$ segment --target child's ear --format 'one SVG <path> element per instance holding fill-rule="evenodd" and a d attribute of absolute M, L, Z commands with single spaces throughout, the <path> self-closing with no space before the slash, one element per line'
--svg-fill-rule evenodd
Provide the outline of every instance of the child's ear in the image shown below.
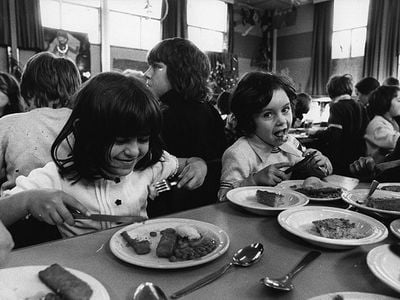
<path fill-rule="evenodd" d="M 73 122 L 73 128 L 74 130 L 78 128 L 80 122 L 79 117 L 77 120 L 76 118 Z"/>

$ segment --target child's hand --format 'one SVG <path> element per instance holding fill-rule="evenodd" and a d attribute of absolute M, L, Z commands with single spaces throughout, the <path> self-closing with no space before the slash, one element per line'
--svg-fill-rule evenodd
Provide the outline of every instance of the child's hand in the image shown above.
<path fill-rule="evenodd" d="M 350 172 L 359 178 L 370 179 L 373 177 L 376 164 L 373 158 L 371 157 L 360 157 L 359 159 L 350 164 Z"/>
<path fill-rule="evenodd" d="M 14 243 L 12 238 L 11 235 L 3 224 L 4 223 L 0 222 L 0 267 L 5 262 L 6 258 L 11 251 L 14 246 Z"/>
<path fill-rule="evenodd" d="M 62 191 L 56 190 L 45 189 L 41 190 L 32 190 L 28 192 L 31 193 L 29 198 L 29 202 L 27 205 L 28 211 L 36 218 L 52 225 L 63 224 L 64 222 L 72 226 L 74 225 L 74 219 L 68 207 L 78 210 L 85 215 L 89 214 L 87 208 L 84 206 L 73 197 Z"/>
<path fill-rule="evenodd" d="M 198 188 L 202 185 L 207 174 L 207 166 L 204 160 L 197 157 L 193 157 L 186 160 L 185 166 L 182 171 L 178 176 L 179 180 L 177 186 L 179 188 L 185 188 L 191 190 Z"/>
<path fill-rule="evenodd" d="M 285 172 L 279 169 L 282 168 L 290 167 L 290 163 L 277 163 L 268 166 L 253 175 L 254 180 L 257 185 L 261 185 L 274 186 L 283 181 L 288 179 L 290 175 L 283 173 Z"/>
<path fill-rule="evenodd" d="M 304 153 L 305 156 L 310 153 L 314 153 L 311 161 L 311 165 L 315 165 L 318 166 L 321 171 L 324 172 L 325 176 L 330 174 L 332 171 L 332 167 L 330 162 L 328 158 L 321 153 L 320 151 L 314 149 L 308 148 Z"/>

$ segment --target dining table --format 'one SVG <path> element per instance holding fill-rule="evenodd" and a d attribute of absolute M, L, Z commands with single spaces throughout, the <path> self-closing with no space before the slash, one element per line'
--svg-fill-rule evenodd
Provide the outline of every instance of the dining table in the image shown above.
<path fill-rule="evenodd" d="M 109 242 L 114 233 L 122 228 L 121 226 L 106 230 L 78 236 L 44 243 L 14 250 L 3 268 L 7 268 L 31 265 L 49 265 L 57 263 L 65 267 L 78 270 L 88 274 L 97 279 L 106 289 L 111 300 L 122 300 L 131 299 L 136 288 L 143 282 L 152 282 L 161 288 L 166 295 L 170 295 L 223 266 L 231 261 L 232 257 L 237 250 L 252 243 L 263 243 L 264 252 L 260 260 L 250 267 L 233 267 L 225 274 L 213 282 L 187 295 L 182 299 L 291 299 L 302 300 L 329 293 L 354 292 L 372 293 L 400 298 L 400 294 L 379 280 L 370 270 L 366 261 L 367 253 L 376 246 L 400 241 L 390 232 L 386 239 L 376 244 L 365 245 L 343 250 L 329 249 L 314 245 L 284 230 L 279 224 L 276 216 L 266 216 L 253 214 L 232 203 L 227 201 L 159 217 L 198 220 L 216 225 L 226 232 L 229 237 L 230 243 L 227 251 L 212 261 L 199 265 L 176 269 L 159 269 L 148 267 L 143 267 L 128 263 L 118 258 L 111 252 Z M 259 280 L 266 276 L 277 278 L 286 274 L 311 250 L 322 251 L 321 255 L 294 278 L 294 289 L 288 292 L 274 290 L 263 285 Z M 349 206 L 343 201 L 335 201 L 323 205 L 345 208 Z M 369 183 L 359 183 L 357 188 L 367 188 Z M 382 224 L 389 225 L 390 219 L 381 219 Z"/>

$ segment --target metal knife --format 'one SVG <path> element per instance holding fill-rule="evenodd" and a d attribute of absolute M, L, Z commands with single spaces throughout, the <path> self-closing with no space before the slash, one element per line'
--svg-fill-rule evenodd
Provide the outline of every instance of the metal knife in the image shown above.
<path fill-rule="evenodd" d="M 78 212 L 72 212 L 71 214 L 73 215 L 74 219 L 89 219 L 97 221 L 106 221 L 110 222 L 127 223 L 134 223 L 146 221 L 147 219 L 146 217 L 138 216 L 125 216 L 117 215 L 97 214 L 92 214 L 89 216 L 87 216 Z"/>
<path fill-rule="evenodd" d="M 400 257 L 400 244 L 398 243 L 393 243 L 395 244 L 390 244 L 389 247 L 390 250 L 399 257 Z"/>

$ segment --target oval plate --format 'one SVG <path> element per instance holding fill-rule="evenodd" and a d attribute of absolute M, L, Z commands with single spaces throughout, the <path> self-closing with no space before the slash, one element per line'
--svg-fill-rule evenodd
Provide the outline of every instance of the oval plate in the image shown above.
<path fill-rule="evenodd" d="M 399 193 L 400 191 L 400 183 L 398 182 L 388 182 L 386 183 L 380 183 L 377 188 L 378 189 L 390 191 Z M 392 188 L 393 190 L 389 189 Z"/>
<path fill-rule="evenodd" d="M 111 238 L 109 243 L 111 251 L 117 257 L 126 262 L 143 267 L 159 269 L 176 269 L 194 266 L 206 263 L 217 258 L 227 251 L 230 241 L 228 236 L 224 230 L 212 224 L 195 220 L 174 218 L 162 218 L 156 219 L 148 220 L 143 223 L 137 223 L 126 226 L 115 233 Z M 160 239 L 160 231 L 169 228 L 174 228 L 181 225 L 188 225 L 195 228 L 203 235 L 214 239 L 217 243 L 217 248 L 210 253 L 200 258 L 191 260 L 171 262 L 166 258 L 160 258 L 156 256 L 156 248 Z M 132 238 L 141 238 L 146 237 L 151 242 L 151 252 L 144 255 L 138 255 L 132 248 L 127 246 L 127 242 L 122 238 L 121 233 L 126 230 Z M 157 236 L 151 237 L 149 232 L 157 232 Z"/>
<path fill-rule="evenodd" d="M 0 283 L 13 292 L 18 297 L 15 299 L 43 299 L 39 296 L 52 292 L 39 278 L 38 273 L 48 267 L 44 265 L 37 265 L 33 266 L 24 266 L 0 269 Z M 92 288 L 93 292 L 91 299 L 105 300 L 109 300 L 110 298 L 108 293 L 104 286 L 96 279 L 88 274 L 74 269 L 65 268 L 70 272 L 88 284 Z"/>
<path fill-rule="evenodd" d="M 337 293 L 332 293 L 321 295 L 307 299 L 310 300 L 333 300 L 337 299 L 348 300 L 396 300 L 397 298 L 392 297 L 388 296 L 370 293 L 356 292 L 335 292 Z"/>
<path fill-rule="evenodd" d="M 263 215 L 276 215 L 280 212 L 287 209 L 295 207 L 300 207 L 308 204 L 309 200 L 306 196 L 300 193 L 287 189 L 287 190 L 274 187 L 258 186 L 250 186 L 246 187 L 242 187 L 233 189 L 227 192 L 227 196 L 228 200 L 236 205 L 240 206 L 246 210 L 256 214 Z M 284 205 L 276 207 L 272 207 L 258 202 L 256 199 L 256 194 L 257 190 L 272 192 L 278 194 L 283 195 L 283 199 Z"/>
<path fill-rule="evenodd" d="M 379 209 L 369 207 L 362 203 L 366 197 L 368 193 L 369 189 L 355 189 L 351 191 L 346 191 L 342 193 L 342 197 L 344 201 L 353 206 L 359 208 L 363 210 L 375 212 L 383 214 L 396 215 L 400 215 L 400 211 L 395 211 Z M 400 199 L 399 193 L 388 191 L 380 190 L 376 190 L 373 194 L 374 197 L 399 197 Z"/>
<path fill-rule="evenodd" d="M 388 243 L 374 248 L 370 250 L 367 256 L 367 264 L 373 274 L 377 277 L 383 282 L 398 292 L 400 292 L 400 257 L 399 257 L 390 251 Z"/>
<path fill-rule="evenodd" d="M 289 189 L 290 189 L 294 191 L 296 190 L 294 189 L 301 188 L 304 181 L 305 180 L 285 180 L 287 181 L 283 181 L 277 185 L 278 188 Z M 341 196 L 337 197 L 328 197 L 320 198 L 310 197 L 306 195 L 304 195 L 312 201 L 336 201 L 341 199 Z M 329 187 L 339 188 L 341 187 L 325 182 L 324 181 L 324 186 Z"/>
<path fill-rule="evenodd" d="M 391 231 L 396 237 L 400 239 L 400 219 L 397 219 L 395 220 L 390 223 L 390 229 Z"/>
<path fill-rule="evenodd" d="M 311 243 L 322 247 L 334 249 L 347 249 L 363 245 L 371 244 L 379 242 L 385 239 L 388 235 L 388 230 L 382 223 L 373 218 L 363 214 L 344 209 L 318 206 L 307 207 L 297 208 L 281 212 L 278 217 L 278 221 L 281 226 L 289 232 L 302 238 Z M 333 239 L 320 236 L 311 221 L 326 219 L 327 218 L 344 218 L 351 221 L 349 222 L 360 223 L 360 230 L 361 230 L 369 235 L 360 239 Z"/>

